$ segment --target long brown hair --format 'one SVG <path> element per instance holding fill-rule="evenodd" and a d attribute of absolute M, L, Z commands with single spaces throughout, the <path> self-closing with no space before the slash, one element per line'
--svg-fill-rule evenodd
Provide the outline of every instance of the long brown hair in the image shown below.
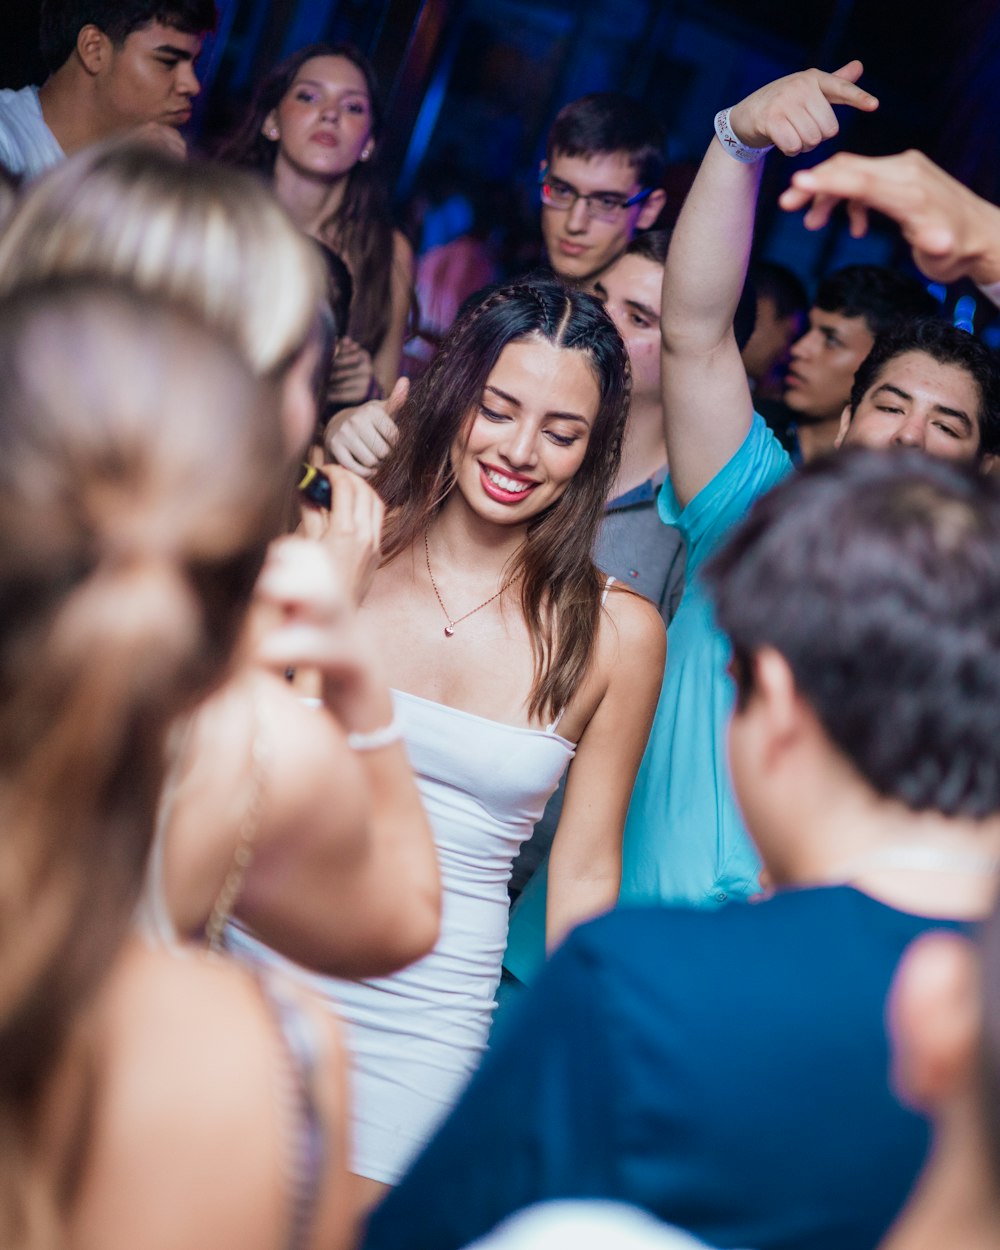
<path fill-rule="evenodd" d="M 591 558 L 595 537 L 619 464 L 629 397 L 630 373 L 627 354 L 618 332 L 598 300 L 546 276 L 534 276 L 496 289 L 455 323 L 425 376 L 414 386 L 398 419 L 400 439 L 371 482 L 389 509 L 383 547 L 386 562 L 417 541 L 455 484 L 449 453 L 466 427 L 501 352 L 510 343 L 536 338 L 586 355 L 600 388 L 600 403 L 583 462 L 560 499 L 529 523 L 527 541 L 515 558 L 508 575 L 521 575 L 521 606 L 531 635 L 535 672 L 529 699 L 529 715 L 542 717 L 556 713 L 566 705 L 591 662 L 598 627 L 602 579 Z"/>
<path fill-rule="evenodd" d="M 348 174 L 343 198 L 336 212 L 322 225 L 321 240 L 346 259 L 352 272 L 354 290 L 347 332 L 372 355 L 378 350 L 388 329 L 391 303 L 391 278 L 393 254 L 393 227 L 386 180 L 380 157 L 383 116 L 376 77 L 370 64 L 355 46 L 346 42 L 311 44 L 299 49 L 273 68 L 259 84 L 248 110 L 232 134 L 219 145 L 216 155 L 220 161 L 257 170 L 272 178 L 279 143 L 267 138 L 263 131 L 265 119 L 281 103 L 305 62 L 317 57 L 339 57 L 348 60 L 360 70 L 365 79 L 370 100 L 374 151 L 370 160 L 357 162 Z"/>
<path fill-rule="evenodd" d="M 26 288 L 0 300 L 0 683 L 0 1151 L 0 1245 L 19 1248 L 57 1245 L 60 1214 L 54 1164 L 37 1146 L 41 1105 L 75 1025 L 126 934 L 141 886 L 163 776 L 167 735 L 175 719 L 223 679 L 268 542 L 278 527 L 282 483 L 272 466 L 283 461 L 276 392 L 253 378 L 235 349 L 159 302 L 100 283 L 73 280 Z"/>

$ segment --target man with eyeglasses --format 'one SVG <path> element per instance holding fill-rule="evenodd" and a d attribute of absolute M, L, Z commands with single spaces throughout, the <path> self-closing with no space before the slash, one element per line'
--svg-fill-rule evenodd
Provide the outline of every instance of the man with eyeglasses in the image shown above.
<path fill-rule="evenodd" d="M 624 251 L 637 231 L 653 226 L 666 200 L 660 185 L 663 169 L 663 130 L 657 120 L 639 102 L 619 93 L 592 93 L 571 102 L 559 112 L 547 136 L 546 157 L 539 168 L 542 234 L 550 265 L 562 281 L 589 288 Z"/>

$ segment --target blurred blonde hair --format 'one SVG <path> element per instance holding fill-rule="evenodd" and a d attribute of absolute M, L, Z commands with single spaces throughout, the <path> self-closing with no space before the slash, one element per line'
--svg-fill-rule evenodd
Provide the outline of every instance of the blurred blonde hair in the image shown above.
<path fill-rule="evenodd" d="M 119 141 L 86 149 L 26 188 L 0 235 L 0 293 L 54 275 L 78 274 L 119 277 L 138 288 L 182 302 L 207 324 L 230 336 L 258 375 L 279 375 L 300 352 L 314 328 L 325 292 L 325 274 L 314 244 L 297 229 L 260 179 L 250 174 L 200 161 L 181 161 L 150 147 Z"/>
<path fill-rule="evenodd" d="M 39 1136 L 40 1112 L 70 1033 L 130 927 L 143 876 L 173 723 L 225 679 L 268 543 L 279 529 L 282 489 L 272 467 L 282 455 L 277 386 L 256 377 L 230 341 L 148 295 L 85 279 L 60 279 L 0 297 L 0 774 L 0 1243 L 11 1250 L 59 1246 L 63 1195 Z"/>

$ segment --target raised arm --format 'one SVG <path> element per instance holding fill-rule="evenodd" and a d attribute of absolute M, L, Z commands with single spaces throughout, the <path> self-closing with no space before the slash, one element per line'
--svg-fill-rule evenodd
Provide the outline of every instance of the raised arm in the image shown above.
<path fill-rule="evenodd" d="M 869 112 L 878 106 L 875 98 L 855 85 L 863 66 L 854 60 L 832 74 L 812 69 L 781 78 L 752 93 L 728 112 L 728 143 L 714 137 L 678 219 L 666 264 L 662 300 L 662 368 L 666 442 L 673 489 L 684 506 L 725 466 L 746 438 L 752 415 L 751 396 L 732 325 L 749 261 L 763 153 L 746 151 L 774 146 L 788 156 L 810 150 L 839 131 L 832 105 L 846 104 Z"/>
<path fill-rule="evenodd" d="M 788 212 L 806 208 L 804 223 L 809 230 L 824 227 L 837 203 L 846 202 L 852 236 L 861 237 L 867 230 L 869 209 L 879 210 L 897 222 L 912 249 L 915 262 L 928 277 L 948 283 L 966 275 L 984 287 L 1000 282 L 1000 209 L 975 194 L 915 149 L 895 155 L 871 158 L 842 152 L 809 170 L 798 171 L 778 202 Z"/>
<path fill-rule="evenodd" d="M 324 707 L 308 707 L 282 677 L 249 667 L 199 710 L 188 755 L 190 760 L 174 799 L 165 846 L 166 895 L 170 913 L 183 935 L 201 932 L 218 900 L 256 804 L 252 856 L 233 908 L 237 916 L 274 949 L 320 972 L 344 976 L 385 975 L 426 954 L 436 940 L 441 902 L 435 846 L 405 750 L 396 730 L 391 699 L 341 586 L 329 579 L 330 557 L 318 542 L 288 538 L 273 547 L 257 595 L 275 618 L 257 646 L 258 657 L 281 674 L 287 666 L 314 668 L 321 675 Z M 261 758 L 259 800 L 253 800 L 253 758 Z"/>

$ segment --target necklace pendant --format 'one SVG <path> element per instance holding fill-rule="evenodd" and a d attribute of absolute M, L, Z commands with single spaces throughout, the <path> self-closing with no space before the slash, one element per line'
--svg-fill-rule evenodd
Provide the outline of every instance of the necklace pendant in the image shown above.
<path fill-rule="evenodd" d="M 450 624 L 444 627 L 444 632 L 445 636 L 451 638 L 454 634 L 454 627 Z"/>

